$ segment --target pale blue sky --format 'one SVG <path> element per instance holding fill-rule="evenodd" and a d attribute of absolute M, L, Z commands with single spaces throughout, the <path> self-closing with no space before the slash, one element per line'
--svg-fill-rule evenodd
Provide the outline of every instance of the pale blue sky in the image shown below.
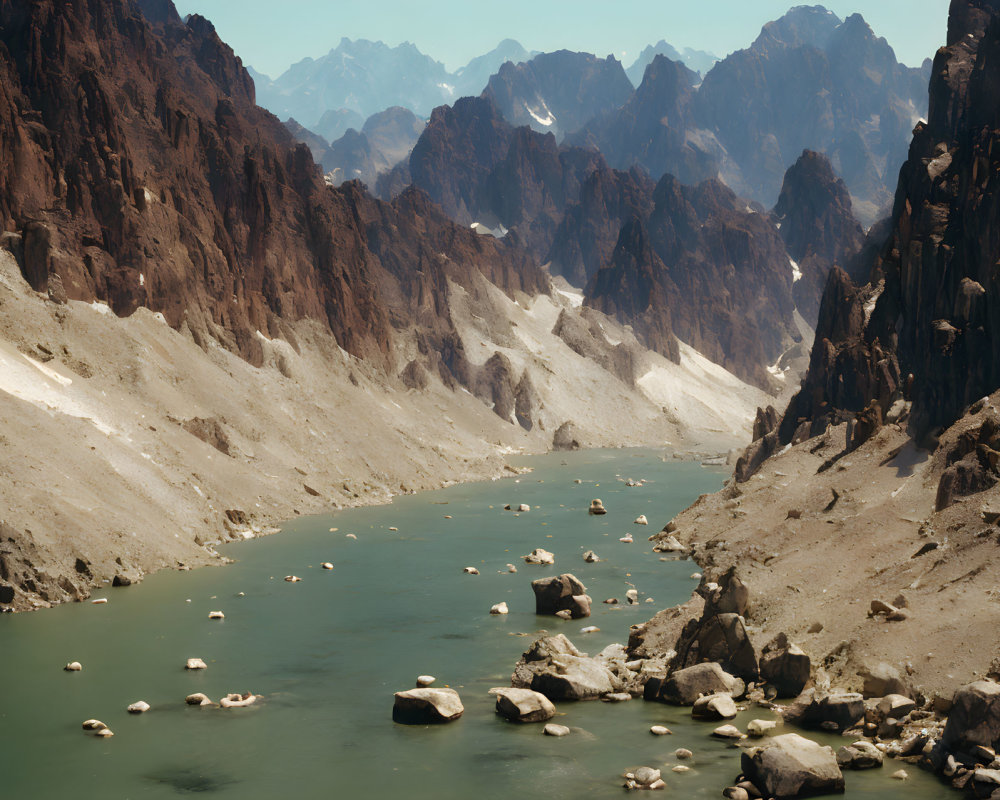
<path fill-rule="evenodd" d="M 780 16 L 794 4 L 793 0 L 498 0 L 485 4 L 466 0 L 272 0 L 174 0 L 181 14 L 198 12 L 214 22 L 220 34 L 248 64 L 274 77 L 302 57 L 324 55 L 343 37 L 380 40 L 392 46 L 408 40 L 452 70 L 492 48 L 504 38 L 515 38 L 528 49 L 548 51 L 564 48 L 606 55 L 613 52 L 628 67 L 644 46 L 665 39 L 679 49 L 686 47 L 709 50 L 721 56 L 750 44 L 766 21 Z M 859 11 L 879 36 L 885 36 L 903 62 L 916 66 L 945 42 L 948 0 L 831 0 L 822 4 L 842 18 Z"/>

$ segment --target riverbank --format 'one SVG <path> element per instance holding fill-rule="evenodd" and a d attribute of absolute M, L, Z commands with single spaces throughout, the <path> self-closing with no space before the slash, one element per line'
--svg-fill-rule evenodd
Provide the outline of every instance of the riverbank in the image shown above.
<path fill-rule="evenodd" d="M 582 452 L 527 458 L 532 474 L 398 498 L 395 503 L 291 521 L 283 533 L 220 549 L 238 562 L 223 570 L 162 571 L 137 587 L 99 591 L 107 605 L 69 604 L 45 614 L 0 617 L 3 640 L 20 657 L 0 662 L 0 682 L 19 689 L 1 711 L 0 742 L 12 766 L 4 786 L 22 796 L 136 796 L 156 800 L 198 790 L 242 800 L 266 799 L 291 785 L 305 798 L 335 787 L 348 795 L 421 800 L 472 792 L 490 800 L 536 794 L 540 785 L 556 800 L 601 800 L 621 796 L 622 772 L 646 764 L 663 769 L 670 791 L 679 796 L 718 796 L 740 770 L 740 751 L 711 733 L 718 724 L 691 719 L 691 709 L 650 702 L 557 702 L 557 721 L 572 730 L 565 738 L 544 737 L 541 725 L 515 725 L 496 714 L 491 688 L 510 685 L 513 666 L 536 637 L 562 632 L 590 655 L 624 642 L 629 630 L 657 609 L 683 602 L 697 583 L 690 560 L 662 561 L 645 540 L 654 527 L 633 524 L 636 517 L 678 514 L 694 498 L 721 486 L 727 471 L 668 459 L 660 452 Z M 428 727 L 393 724 L 393 692 L 411 687 L 426 672 L 459 692 L 466 712 L 454 725 Z M 531 580 L 570 571 L 596 600 L 590 618 L 570 621 L 536 615 Z M 847 775 L 847 800 L 939 800 L 938 781 L 916 772 L 902 785 L 885 769 Z M 200 708 L 183 702 L 194 691 L 215 699 L 232 691 L 259 693 L 260 701 L 249 709 Z M 527 566 L 520 557 L 541 546 L 555 553 L 555 566 Z M 101 719 L 116 736 L 100 741 L 79 729 L 87 718 Z M 772 718 L 771 712 L 750 706 L 732 722 L 744 730 L 753 718 Z M 593 497 L 601 497 L 609 514 L 590 517 L 586 509 Z M 152 705 L 146 714 L 129 715 L 125 707 L 141 699 Z M 184 670 L 189 657 L 203 658 L 206 670 Z M 507 616 L 488 613 L 500 601 L 510 606 Z M 652 725 L 668 726 L 673 735 L 652 736 Z M 71 659 L 83 664 L 80 673 L 61 670 Z M 634 586 L 639 603 L 630 606 L 624 594 Z M 523 503 L 532 507 L 526 514 L 503 509 Z M 839 738 L 820 732 L 819 741 L 836 745 Z M 589 549 L 601 558 L 593 564 L 583 559 Z M 214 609 L 224 611 L 224 620 L 207 619 Z M 60 770 L 43 768 L 56 754 Z M 691 760 L 675 755 L 682 748 L 695 754 Z M 631 531 L 634 544 L 618 541 Z"/>
<path fill-rule="evenodd" d="M 321 327 L 303 320 L 271 335 L 258 333 L 265 357 L 262 367 L 252 366 L 211 340 L 198 342 L 185 326 L 175 330 L 144 308 L 120 320 L 105 306 L 73 302 L 58 304 L 29 289 L 9 254 L 0 250 L 0 451 L 4 464 L 0 488 L 0 609 L 28 610 L 83 599 L 105 583 L 135 581 L 156 570 L 219 564 L 213 544 L 258 535 L 296 516 L 390 500 L 409 493 L 512 474 L 506 465 L 513 454 L 547 452 L 561 423 L 573 420 L 572 440 L 585 448 L 653 445 L 723 454 L 747 438 L 754 409 L 764 395 L 692 357 L 679 366 L 648 353 L 652 382 L 630 386 L 550 333 L 565 296 L 511 299 L 493 287 L 484 287 L 490 320 L 470 313 L 459 319 L 469 360 L 484 361 L 501 346 L 517 369 L 542 369 L 531 429 L 501 418 L 481 399 L 432 375 L 421 390 L 344 353 Z M 726 402 L 712 410 L 705 403 L 715 385 Z M 669 406 L 700 422 L 688 424 L 663 410 Z"/>
<path fill-rule="evenodd" d="M 702 498 L 674 519 L 676 537 L 693 548 L 697 563 L 714 574 L 735 566 L 754 591 L 747 621 L 753 639 L 761 645 L 782 631 L 803 648 L 821 668 L 820 677 L 844 689 L 862 691 L 867 676 L 886 664 L 915 694 L 948 702 L 957 688 L 976 679 L 998 676 L 998 654 L 992 643 L 1000 618 L 1000 605 L 991 568 L 1000 536 L 993 517 L 987 513 L 1000 499 L 997 488 L 959 498 L 945 510 L 937 511 L 938 487 L 957 445 L 977 432 L 998 402 L 996 395 L 943 434 L 935 453 L 918 448 L 901 425 L 889 424 L 858 450 L 843 456 L 847 426 L 842 425 L 769 459 L 750 481 L 740 484 L 730 481 L 721 492 Z M 896 610 L 877 612 L 879 602 Z"/>

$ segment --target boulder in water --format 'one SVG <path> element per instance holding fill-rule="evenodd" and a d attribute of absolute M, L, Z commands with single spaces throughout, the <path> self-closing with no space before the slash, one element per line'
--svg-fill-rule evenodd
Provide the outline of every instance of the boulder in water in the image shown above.
<path fill-rule="evenodd" d="M 547 723 L 544 728 L 543 731 L 545 735 L 557 737 L 562 737 L 570 734 L 570 728 L 563 725 L 552 723 Z"/>
<path fill-rule="evenodd" d="M 185 702 L 190 705 L 206 706 L 214 704 L 207 695 L 200 693 L 196 693 L 189 695 L 185 698 Z"/>
<path fill-rule="evenodd" d="M 77 661 L 74 661 L 67 664 L 64 668 L 65 671 L 81 671 L 82 667 L 81 663 Z"/>
<path fill-rule="evenodd" d="M 555 706 L 546 696 L 538 692 L 524 688 L 496 688 L 490 690 L 490 694 L 496 696 L 496 712 L 513 721 L 529 723 L 542 722 L 552 718 L 556 712 Z"/>
<path fill-rule="evenodd" d="M 452 722 L 460 718 L 465 710 L 458 693 L 454 690 L 445 688 L 417 688 L 395 693 L 393 711 L 393 721 L 409 724 L 427 724 Z"/>
<path fill-rule="evenodd" d="M 731 695 L 725 692 L 708 695 L 704 695 L 695 701 L 692 708 L 692 717 L 697 719 L 716 720 L 726 720 L 735 718 L 737 714 L 737 709 Z"/>
<path fill-rule="evenodd" d="M 536 548 L 529 554 L 522 557 L 526 564 L 535 565 L 550 565 L 554 564 L 554 555 L 550 552 L 541 548 Z"/>
<path fill-rule="evenodd" d="M 607 511 L 600 499 L 593 499 L 589 507 L 588 512 L 591 515 L 603 515 L 607 513 Z"/>
<path fill-rule="evenodd" d="M 135 714 L 139 714 L 144 713 L 152 707 L 147 702 L 143 701 L 138 701 L 131 704 L 126 709 L 128 713 Z"/>
<path fill-rule="evenodd" d="M 506 602 L 502 602 L 491 606 L 490 611 L 490 615 L 505 615 L 509 613 L 509 609 Z"/>
<path fill-rule="evenodd" d="M 539 579 L 531 582 L 532 589 L 535 595 L 537 614 L 557 614 L 567 610 L 572 618 L 576 619 L 590 616 L 592 599 L 586 594 L 586 587 L 573 574 L 567 574 Z"/>
<path fill-rule="evenodd" d="M 207 664 L 200 658 L 188 658 L 186 662 L 185 669 L 190 670 L 201 670 L 207 668 Z"/>
<path fill-rule="evenodd" d="M 844 792 L 844 778 L 832 748 L 820 745 L 797 734 L 792 733 L 774 737 L 762 746 L 749 749 L 742 754 L 741 760 L 742 772 L 765 797 L 790 798 Z"/>
<path fill-rule="evenodd" d="M 240 694 L 238 693 L 231 693 L 220 699 L 220 706 L 224 708 L 230 708 L 247 707 L 255 704 L 259 696 L 249 693 Z"/>

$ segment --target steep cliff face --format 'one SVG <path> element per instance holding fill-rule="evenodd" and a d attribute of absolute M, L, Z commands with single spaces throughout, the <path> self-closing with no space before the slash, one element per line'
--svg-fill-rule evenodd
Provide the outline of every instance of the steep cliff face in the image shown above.
<path fill-rule="evenodd" d="M 952 4 L 947 45 L 936 56 L 931 84 L 929 122 L 916 126 L 908 159 L 901 170 L 888 241 L 875 255 L 868 283 L 857 287 L 841 270 L 832 271 L 824 295 L 808 377 L 783 418 L 779 436 L 784 443 L 844 418 L 857 420 L 847 447 L 857 447 L 879 429 L 896 401 L 912 401 L 911 428 L 918 438 L 956 421 L 970 404 L 1000 387 L 1000 366 L 994 356 L 1000 335 L 995 268 L 1000 252 L 995 226 L 1000 196 L 997 107 L 1000 89 L 1000 5 L 993 0 L 965 0 Z"/>
<path fill-rule="evenodd" d="M 793 320 L 792 271 L 783 242 L 766 216 L 752 211 L 724 185 L 714 180 L 689 188 L 667 174 L 657 183 L 650 215 L 630 220 L 622 229 L 611 260 L 597 272 L 587 289 L 587 303 L 631 322 L 647 345 L 673 358 L 676 353 L 675 336 L 709 358 L 758 386 L 769 386 L 768 369 L 799 336 Z"/>
<path fill-rule="evenodd" d="M 503 119 L 493 102 L 485 98 L 463 98 L 453 105 L 436 108 L 407 162 L 412 183 L 442 205 L 451 217 L 464 224 L 480 221 L 491 227 L 501 224 L 516 233 L 541 262 L 552 243 L 564 209 L 579 196 L 580 188 L 587 175 L 605 164 L 600 155 L 593 151 L 559 146 L 552 134 L 540 134 L 526 127 L 514 128 Z"/>
<path fill-rule="evenodd" d="M 602 168 L 590 173 L 581 187 L 578 200 L 568 206 L 555 234 L 555 238 L 546 258 L 552 273 L 564 275 L 574 286 L 585 286 L 598 270 L 610 260 L 623 225 L 633 217 L 647 218 L 651 211 L 655 184 L 643 170 L 637 168 L 624 172 Z"/>
<path fill-rule="evenodd" d="M 602 60 L 590 54 L 562 50 L 543 54 L 523 63 L 506 62 L 490 79 L 482 96 L 491 99 L 508 122 L 516 126 L 526 125 L 539 132 L 551 132 L 561 139 L 567 134 L 577 130 L 593 117 L 621 107 L 632 94 L 633 88 L 621 64 L 612 56 Z"/>
<path fill-rule="evenodd" d="M 799 310 L 810 325 L 815 325 L 819 312 L 819 306 L 829 270 L 836 264 L 846 269 L 860 251 L 864 241 L 862 228 L 853 215 L 850 195 L 845 184 L 834 172 L 828 159 L 822 154 L 807 150 L 787 172 L 774 214 L 777 219 L 781 236 L 799 271 L 794 288 L 795 299 Z"/>
<path fill-rule="evenodd" d="M 70 299 L 106 300 L 117 314 L 129 314 L 142 304 L 162 313 L 174 328 L 185 324 L 196 336 L 217 338 L 255 363 L 262 357 L 255 331 L 279 331 L 281 317 L 323 319 L 349 352 L 384 359 L 388 349 L 389 325 L 378 302 L 371 258 L 364 250 L 347 206 L 328 191 L 305 146 L 298 147 L 276 119 L 254 105 L 254 84 L 230 49 L 219 40 L 208 21 L 194 15 L 183 24 L 170 4 L 148 4 L 153 26 L 131 0 L 108 2 L 72 1 L 5 4 L 0 8 L 2 139 L 7 144 L 0 152 L 0 226 L 23 237 L 23 273 L 37 291 L 60 285 Z"/>

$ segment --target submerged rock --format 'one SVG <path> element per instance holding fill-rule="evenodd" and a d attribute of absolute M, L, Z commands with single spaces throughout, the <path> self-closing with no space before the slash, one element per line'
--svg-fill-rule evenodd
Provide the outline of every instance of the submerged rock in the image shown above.
<path fill-rule="evenodd" d="M 238 694 L 240 693 L 231 693 L 220 699 L 220 706 L 224 708 L 230 708 L 247 707 L 255 704 L 259 697 L 250 693 Z"/>
<path fill-rule="evenodd" d="M 464 712 L 464 708 L 457 691 L 445 688 L 418 688 L 394 693 L 393 717 L 394 721 L 410 724 L 427 724 L 452 722 L 461 717 Z"/>

